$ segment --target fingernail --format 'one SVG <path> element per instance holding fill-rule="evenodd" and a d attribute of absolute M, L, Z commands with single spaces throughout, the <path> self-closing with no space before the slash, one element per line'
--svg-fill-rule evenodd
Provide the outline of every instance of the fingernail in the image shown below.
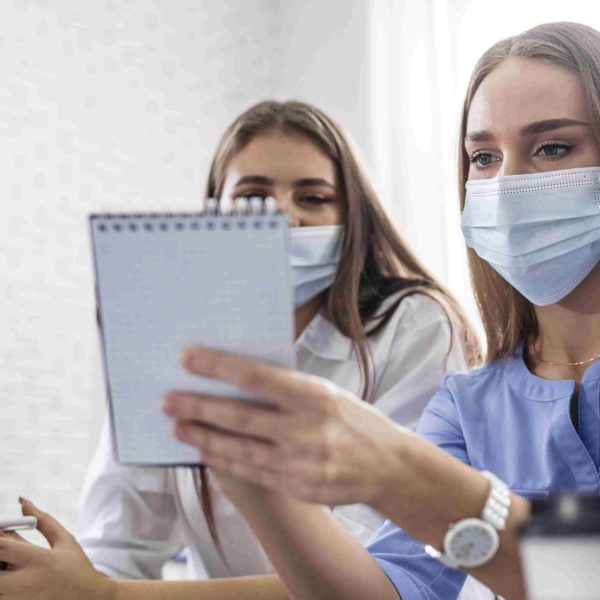
<path fill-rule="evenodd" d="M 24 503 L 28 505 L 28 506 L 32 508 L 36 508 L 36 505 L 30 500 L 26 498 L 23 498 Z"/>
<path fill-rule="evenodd" d="M 189 430 L 188 426 L 184 423 L 180 422 L 177 422 L 174 427 L 174 434 L 178 439 L 183 440 L 187 439 L 189 431 Z"/>
<path fill-rule="evenodd" d="M 168 395 L 161 401 L 160 406 L 161 410 L 166 414 L 170 416 L 174 415 L 177 403 L 175 397 Z"/>
<path fill-rule="evenodd" d="M 182 351 L 180 355 L 180 361 L 184 364 L 188 364 L 193 361 L 194 357 L 196 353 L 194 347 L 187 347 L 182 350 Z"/>
<path fill-rule="evenodd" d="M 181 363 L 188 368 L 202 368 L 204 362 L 202 358 L 202 352 L 200 348 L 196 347 L 186 347 L 182 352 L 180 356 Z"/>

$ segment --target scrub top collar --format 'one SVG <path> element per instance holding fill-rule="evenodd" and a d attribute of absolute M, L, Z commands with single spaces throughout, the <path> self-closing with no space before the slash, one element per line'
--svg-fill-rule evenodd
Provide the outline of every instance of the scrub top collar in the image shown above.
<path fill-rule="evenodd" d="M 534 374 L 528 369 L 523 356 L 524 345 L 522 341 L 514 355 L 507 359 L 508 363 L 506 367 L 510 386 L 520 395 L 536 401 L 553 401 L 573 394 L 575 389 L 575 380 L 553 380 L 545 379 Z M 600 358 L 589 366 L 585 372 L 581 382 L 581 386 L 600 378 Z"/>
<path fill-rule="evenodd" d="M 340 332 L 329 320 L 327 320 L 321 310 L 309 323 L 296 341 L 296 346 L 302 345 L 316 355 L 325 359 L 342 361 L 349 360 L 352 356 L 353 349 L 351 340 Z"/>

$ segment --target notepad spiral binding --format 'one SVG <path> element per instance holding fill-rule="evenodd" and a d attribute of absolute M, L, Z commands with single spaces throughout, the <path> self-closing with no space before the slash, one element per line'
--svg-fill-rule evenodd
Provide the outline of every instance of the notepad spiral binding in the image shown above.
<path fill-rule="evenodd" d="M 280 226 L 282 220 L 273 218 L 284 214 L 278 209 L 274 198 L 270 197 L 253 196 L 249 197 L 241 196 L 234 200 L 233 205 L 221 202 L 215 198 L 206 199 L 204 210 L 196 212 L 161 212 L 139 213 L 110 213 L 94 214 L 90 216 L 92 224 L 98 232 L 143 231 L 168 231 L 173 229 L 181 231 L 188 229 L 196 231 L 201 229 L 210 230 L 218 229 L 225 230 L 234 228 L 245 229 L 249 224 L 254 229 L 261 229 L 267 227 L 274 228 Z"/>

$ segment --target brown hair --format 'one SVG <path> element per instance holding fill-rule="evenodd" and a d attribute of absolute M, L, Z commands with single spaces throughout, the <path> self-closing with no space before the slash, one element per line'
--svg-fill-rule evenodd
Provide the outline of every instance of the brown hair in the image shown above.
<path fill-rule="evenodd" d="M 470 164 L 464 145 L 468 112 L 474 96 L 484 79 L 500 64 L 508 58 L 544 59 L 577 74 L 581 79 L 591 118 L 591 125 L 595 138 L 600 142 L 600 32 L 581 24 L 566 22 L 544 24 L 496 43 L 484 53 L 475 66 L 467 91 L 462 114 L 459 144 L 459 188 L 461 211 L 464 207 L 466 183 Z M 487 362 L 514 354 L 521 340 L 535 341 L 539 333 L 538 324 L 533 305 L 472 250 L 468 248 L 468 257 L 473 285 L 487 340 Z"/>
<path fill-rule="evenodd" d="M 237 118 L 225 132 L 217 147 L 207 180 L 206 197 L 220 198 L 228 167 L 231 161 L 253 138 L 274 131 L 307 137 L 332 160 L 336 167 L 341 195 L 345 202 L 344 240 L 339 265 L 334 282 L 326 293 L 324 308 L 325 315 L 341 333 L 351 340 L 362 375 L 362 399 L 370 401 L 372 392 L 372 368 L 367 340 L 385 326 L 404 297 L 417 293 L 427 294 L 438 300 L 448 315 L 452 314 L 459 323 L 462 345 L 470 365 L 479 360 L 479 346 L 470 325 L 457 302 L 433 276 L 422 266 L 395 229 L 380 203 L 350 139 L 341 127 L 320 110 L 306 103 L 295 101 L 280 102 L 264 101 L 252 107 Z M 203 492 L 202 499 L 208 521 L 210 514 L 210 501 Z M 397 298 L 381 311 L 382 302 L 397 294 Z M 206 493 L 205 479 L 207 472 L 201 467 L 201 486 Z M 208 522 L 211 532 L 216 540 L 215 522 Z"/>
<path fill-rule="evenodd" d="M 307 137 L 328 156 L 336 166 L 341 194 L 345 202 L 344 243 L 336 277 L 326 296 L 325 314 L 338 330 L 352 341 L 361 370 L 363 383 L 362 398 L 368 400 L 372 391 L 372 375 L 369 368 L 369 355 L 367 339 L 383 328 L 396 309 L 400 300 L 409 293 L 436 293 L 436 298 L 448 306 L 462 325 L 462 340 L 470 361 L 475 362 L 478 357 L 478 347 L 468 322 L 458 304 L 443 287 L 420 263 L 395 229 L 381 205 L 349 137 L 338 124 L 318 109 L 306 103 L 295 101 L 282 102 L 264 101 L 250 108 L 236 119 L 224 134 L 217 148 L 209 173 L 206 189 L 206 197 L 220 197 L 229 163 L 253 138 L 275 130 Z M 382 312 L 378 312 L 384 300 L 399 292 L 403 292 L 398 300 Z"/>

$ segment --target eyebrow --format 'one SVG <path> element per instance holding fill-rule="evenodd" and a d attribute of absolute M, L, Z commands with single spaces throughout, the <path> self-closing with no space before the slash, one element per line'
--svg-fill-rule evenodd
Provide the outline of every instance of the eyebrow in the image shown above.
<path fill-rule="evenodd" d="M 552 119 L 544 120 L 532 123 L 525 126 L 520 130 L 522 136 L 532 135 L 546 132 L 569 126 L 582 126 L 589 127 L 589 124 L 578 120 L 566 118 Z M 483 130 L 478 130 L 467 133 L 464 141 L 488 141 L 494 137 L 489 131 Z"/>
<path fill-rule="evenodd" d="M 337 188 L 334 185 L 325 179 L 321 178 L 302 178 L 291 183 L 295 187 L 322 186 L 328 187 L 334 190 Z M 259 175 L 248 175 L 242 177 L 236 182 L 235 187 L 246 184 L 253 184 L 272 185 L 276 182 L 271 178 Z"/>
<path fill-rule="evenodd" d="M 570 126 L 589 126 L 589 124 L 575 119 L 561 118 L 563 119 L 550 119 L 532 123 L 522 128 L 521 133 L 523 135 L 531 135 Z"/>

